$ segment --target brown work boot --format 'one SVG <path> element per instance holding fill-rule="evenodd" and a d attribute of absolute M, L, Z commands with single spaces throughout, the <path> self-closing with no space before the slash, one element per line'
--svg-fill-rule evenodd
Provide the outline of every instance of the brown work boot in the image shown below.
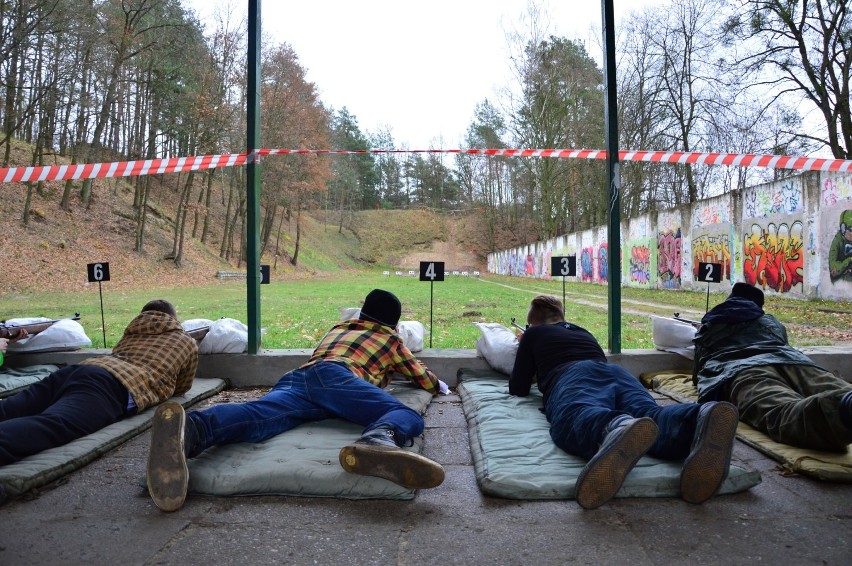
<path fill-rule="evenodd" d="M 709 402 L 701 405 L 696 422 L 696 428 L 690 453 L 685 460 L 681 475 L 680 489 L 682 498 L 689 503 L 698 504 L 702 503 L 714 495 L 727 477 L 738 423 L 738 412 L 735 406 L 727 402 Z"/>
<path fill-rule="evenodd" d="M 579 504 L 586 509 L 594 509 L 607 502 L 617 493 L 626 477 L 641 457 L 653 446 L 658 434 L 658 427 L 652 419 L 645 417 L 635 419 L 627 416 L 615 418 L 607 427 L 604 439 L 598 451 L 593 458 L 589 460 L 578 477 L 575 487 L 575 496 Z"/>
<path fill-rule="evenodd" d="M 443 467 L 439 464 L 416 453 L 401 449 L 395 439 L 394 431 L 387 427 L 378 427 L 363 434 L 356 442 L 341 449 L 339 459 L 341 466 L 348 472 L 356 474 L 383 478 L 409 489 L 424 489 L 436 487 L 443 482 L 445 475 Z"/>
<path fill-rule="evenodd" d="M 181 508 L 186 498 L 189 475 L 184 447 L 185 411 L 178 402 L 165 402 L 156 409 L 152 425 L 151 442 L 147 465 L 147 483 L 149 492 L 157 507 L 166 512 L 172 512 Z"/>

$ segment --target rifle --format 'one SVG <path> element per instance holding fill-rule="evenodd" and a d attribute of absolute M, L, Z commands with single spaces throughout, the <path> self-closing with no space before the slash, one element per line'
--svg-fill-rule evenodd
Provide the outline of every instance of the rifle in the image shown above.
<path fill-rule="evenodd" d="M 522 332 L 526 332 L 527 328 L 521 327 L 518 323 L 517 325 L 515 317 L 511 317 L 511 325 L 513 326 Z"/>
<path fill-rule="evenodd" d="M 200 343 L 203 339 L 208 333 L 211 327 L 209 325 L 190 330 L 184 330 L 188 335 Z"/>
<path fill-rule="evenodd" d="M 76 312 L 74 317 L 63 319 L 58 319 L 40 322 L 25 324 L 17 324 L 13 323 L 10 325 L 4 321 L 0 321 L 0 338 L 4 338 L 13 340 L 19 337 L 22 329 L 26 330 L 29 335 L 33 335 L 42 332 L 60 320 L 80 320 L 80 314 Z"/>
<path fill-rule="evenodd" d="M 680 313 L 674 313 L 673 319 L 680 322 L 691 325 L 696 328 L 700 328 L 701 322 L 680 317 Z"/>

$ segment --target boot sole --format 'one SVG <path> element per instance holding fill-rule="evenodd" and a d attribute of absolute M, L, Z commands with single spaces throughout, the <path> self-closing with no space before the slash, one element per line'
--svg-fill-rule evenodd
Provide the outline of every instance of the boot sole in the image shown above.
<path fill-rule="evenodd" d="M 610 500 L 617 493 L 626 477 L 638 461 L 653 445 L 657 438 L 658 428 L 651 419 L 643 418 L 636 421 L 626 430 L 618 440 L 590 460 L 579 475 L 575 487 L 575 496 L 579 505 L 586 509 L 595 509 Z"/>
<path fill-rule="evenodd" d="M 183 506 L 187 494 L 189 474 L 183 447 L 184 439 L 185 415 L 183 407 L 179 403 L 167 402 L 160 405 L 155 412 L 152 424 L 151 442 L 146 471 L 146 479 L 149 492 L 156 506 L 164 512 L 174 512 Z"/>
<path fill-rule="evenodd" d="M 443 467 L 437 463 L 416 453 L 390 447 L 355 444 L 342 448 L 339 454 L 339 460 L 341 465 L 347 472 L 355 474 L 382 478 L 409 489 L 426 489 L 436 487 L 443 482 L 445 475 Z"/>
<path fill-rule="evenodd" d="M 736 408 L 729 404 L 718 404 L 705 417 L 706 425 L 699 442 L 684 462 L 681 478 L 681 497 L 689 503 L 700 504 L 713 496 L 727 477 L 738 423 L 738 414 Z"/>

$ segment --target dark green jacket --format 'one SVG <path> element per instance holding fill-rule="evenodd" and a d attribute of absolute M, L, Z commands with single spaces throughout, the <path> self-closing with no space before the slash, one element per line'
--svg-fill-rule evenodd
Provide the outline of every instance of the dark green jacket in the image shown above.
<path fill-rule="evenodd" d="M 789 345 L 785 328 L 773 315 L 761 314 L 762 310 L 757 307 L 756 318 L 745 316 L 729 316 L 732 310 L 742 306 L 744 299 L 729 299 L 709 312 L 702 321 L 702 325 L 694 340 L 695 348 L 693 380 L 699 391 L 699 401 L 724 400 L 720 387 L 743 370 L 756 366 L 781 364 L 818 366 L 803 353 Z M 711 316 L 716 311 L 716 316 Z"/>

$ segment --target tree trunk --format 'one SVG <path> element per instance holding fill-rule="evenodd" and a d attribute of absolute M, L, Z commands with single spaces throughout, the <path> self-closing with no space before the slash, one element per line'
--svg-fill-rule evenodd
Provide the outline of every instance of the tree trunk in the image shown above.
<path fill-rule="evenodd" d="M 147 202 L 150 189 L 151 176 L 145 176 L 143 182 L 139 184 L 140 189 L 139 200 L 139 204 L 137 208 L 136 229 L 136 241 L 134 250 L 140 254 L 144 253 L 144 237 L 147 214 Z"/>
<path fill-rule="evenodd" d="M 226 249 L 227 249 L 230 231 L 230 221 L 233 198 L 233 193 L 234 191 L 233 184 L 229 182 L 228 184 L 229 188 L 226 210 L 224 217 L 224 221 L 219 257 L 227 259 Z"/>
<path fill-rule="evenodd" d="M 281 230 L 285 214 L 283 210 L 280 218 L 277 231 L 276 240 L 273 269 L 277 268 L 277 262 L 279 255 L 281 234 Z"/>
<path fill-rule="evenodd" d="M 182 258 L 186 219 L 188 210 L 188 205 L 191 193 L 194 176 L 194 171 L 190 171 L 187 176 L 175 216 L 175 221 L 172 256 L 175 263 L 179 268 Z"/>
<path fill-rule="evenodd" d="M 205 207 L 201 240 L 202 245 L 206 243 L 209 232 L 210 210 L 212 189 L 214 176 L 212 171 L 208 173 Z"/>
<path fill-rule="evenodd" d="M 298 197 L 297 200 L 296 223 L 296 234 L 295 247 L 293 255 L 290 261 L 293 266 L 297 266 L 298 257 L 300 250 L 301 222 L 301 197 Z"/>

